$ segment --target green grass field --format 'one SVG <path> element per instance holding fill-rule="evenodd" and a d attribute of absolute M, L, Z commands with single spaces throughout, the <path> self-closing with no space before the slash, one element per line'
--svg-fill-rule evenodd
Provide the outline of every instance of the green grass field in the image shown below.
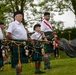
<path fill-rule="evenodd" d="M 40 69 L 46 72 L 47 73 L 41 75 L 76 75 L 76 58 L 70 58 L 63 52 L 61 52 L 61 59 L 58 59 L 54 60 L 52 55 L 51 59 L 52 57 L 51 62 L 51 66 L 53 67 L 49 70 L 45 70 L 42 68 Z M 34 67 L 34 62 L 32 67 L 30 67 L 30 63 L 27 64 L 23 64 L 22 67 L 22 71 L 21 75 L 35 75 L 34 72 L 35 71 Z M 14 69 L 10 69 L 10 71 L 7 71 L 7 65 L 5 65 L 4 68 L 4 70 L 0 72 L 0 75 L 16 75 L 16 70 Z M 43 62 L 42 63 L 43 65 Z"/>

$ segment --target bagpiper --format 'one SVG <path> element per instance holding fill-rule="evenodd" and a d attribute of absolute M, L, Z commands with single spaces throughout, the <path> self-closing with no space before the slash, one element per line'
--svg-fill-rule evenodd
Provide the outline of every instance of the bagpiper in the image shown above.
<path fill-rule="evenodd" d="M 53 36 L 53 40 L 52 38 L 53 42 L 53 47 L 54 53 L 54 57 L 56 60 L 56 57 L 60 58 L 59 51 L 59 44 L 60 40 L 57 35 L 57 33 L 54 33 Z"/>
<path fill-rule="evenodd" d="M 32 60 L 35 61 L 35 74 L 41 74 L 46 73 L 40 70 L 42 58 L 42 51 L 41 53 L 42 48 L 42 44 L 41 43 L 36 41 L 37 42 L 34 41 L 34 42 L 35 49 L 32 55 Z M 31 39 L 38 40 L 43 40 L 41 39 L 47 40 L 45 37 L 44 33 L 42 33 L 40 28 L 40 24 L 36 24 L 34 27 L 34 31 L 36 31 L 31 35 Z"/>
<path fill-rule="evenodd" d="M 14 14 L 14 21 L 10 23 L 8 29 L 7 28 L 7 33 L 6 34 L 7 38 L 11 40 L 12 39 L 14 41 L 11 46 L 11 58 L 12 68 L 15 68 L 18 63 L 18 61 L 20 58 L 21 63 L 27 63 L 28 61 L 28 57 L 29 56 L 25 55 L 25 47 L 24 49 L 25 45 L 26 44 L 21 44 L 19 48 L 16 42 L 20 42 L 18 43 L 23 42 L 27 40 L 27 32 L 22 22 L 23 14 L 21 11 L 16 11 Z M 20 49 L 20 54 L 19 52 Z M 19 55 L 19 59 L 18 58 Z M 18 53 L 19 53 L 19 54 L 18 55 Z"/>
<path fill-rule="evenodd" d="M 51 41 L 52 39 L 52 34 L 53 30 L 51 25 L 49 21 L 50 19 L 50 13 L 49 12 L 45 12 L 44 15 L 44 19 L 41 23 L 41 31 L 44 32 L 47 39 L 47 40 Z M 50 69 L 51 68 L 50 63 L 50 54 L 53 50 L 53 47 L 51 43 L 47 43 L 49 44 L 45 44 L 44 47 L 45 54 L 44 57 L 44 67 L 45 71 L 46 69 Z"/>
<path fill-rule="evenodd" d="M 4 28 L 4 23 L 2 22 L 0 22 L 0 71 L 3 70 L 3 61 L 2 48 L 2 41 L 4 37 L 2 36 L 4 36 L 2 31 Z"/>

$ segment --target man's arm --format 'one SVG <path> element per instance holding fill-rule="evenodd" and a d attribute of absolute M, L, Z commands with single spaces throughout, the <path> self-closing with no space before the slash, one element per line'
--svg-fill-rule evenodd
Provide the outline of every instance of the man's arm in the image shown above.
<path fill-rule="evenodd" d="M 11 33 L 9 31 L 8 33 L 7 31 L 6 36 L 8 39 L 12 39 Z"/>
<path fill-rule="evenodd" d="M 46 41 L 48 41 L 43 31 L 41 31 L 42 38 Z"/>

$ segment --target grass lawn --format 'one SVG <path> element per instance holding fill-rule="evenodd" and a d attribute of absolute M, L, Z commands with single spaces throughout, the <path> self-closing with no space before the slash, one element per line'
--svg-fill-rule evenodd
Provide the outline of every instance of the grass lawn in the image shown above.
<path fill-rule="evenodd" d="M 76 75 L 76 58 L 70 58 L 63 52 L 61 52 L 61 59 L 58 59 L 54 60 L 52 55 L 51 64 L 52 68 L 49 70 L 44 70 L 43 67 L 41 69 L 47 73 L 41 75 Z M 22 71 L 21 75 L 35 75 L 34 72 L 35 71 L 34 66 L 34 62 L 32 67 L 31 68 L 29 62 L 28 64 L 23 64 L 22 67 Z M 4 68 L 4 70 L 0 72 L 0 75 L 16 75 L 16 70 L 14 69 L 10 69 L 10 71 L 7 71 L 7 65 L 5 65 Z M 43 65 L 43 62 L 42 63 Z"/>

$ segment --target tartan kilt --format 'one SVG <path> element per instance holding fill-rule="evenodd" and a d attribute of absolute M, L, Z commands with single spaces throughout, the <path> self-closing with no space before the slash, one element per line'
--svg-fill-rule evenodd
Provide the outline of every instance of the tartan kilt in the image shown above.
<path fill-rule="evenodd" d="M 32 57 L 32 61 L 42 61 L 42 57 L 41 48 L 35 48 L 37 49 L 33 52 Z"/>
<path fill-rule="evenodd" d="M 3 65 L 3 59 L 2 52 L 1 45 L 2 47 L 1 39 L 0 42 L 0 67 L 4 66 Z"/>
<path fill-rule="evenodd" d="M 42 47 L 41 43 L 33 42 L 28 42 L 28 46 L 29 44 L 28 48 L 29 52 L 29 56 L 33 57 L 32 58 L 32 61 L 41 61 L 42 60 L 42 56 L 41 49 L 42 49 L 41 45 Z"/>
<path fill-rule="evenodd" d="M 51 44 L 44 44 L 44 47 L 45 53 L 53 53 L 53 45 Z"/>
<path fill-rule="evenodd" d="M 48 44 L 45 43 L 44 45 L 44 49 L 45 53 L 53 53 L 53 47 L 52 43 Z M 46 36 L 48 41 L 52 41 L 52 34 L 51 36 L 52 32 L 45 32 L 45 36 Z"/>
<path fill-rule="evenodd" d="M 18 58 L 19 60 L 18 55 L 18 46 L 17 45 L 13 43 L 11 47 L 11 64 L 12 68 L 15 68 L 16 67 L 18 63 Z M 21 63 L 28 63 L 28 56 L 26 56 L 24 47 L 27 45 L 21 44 L 20 47 L 20 57 Z M 24 42 L 22 40 L 18 40 L 17 42 Z M 16 41 L 16 40 L 15 39 L 15 41 Z"/>

